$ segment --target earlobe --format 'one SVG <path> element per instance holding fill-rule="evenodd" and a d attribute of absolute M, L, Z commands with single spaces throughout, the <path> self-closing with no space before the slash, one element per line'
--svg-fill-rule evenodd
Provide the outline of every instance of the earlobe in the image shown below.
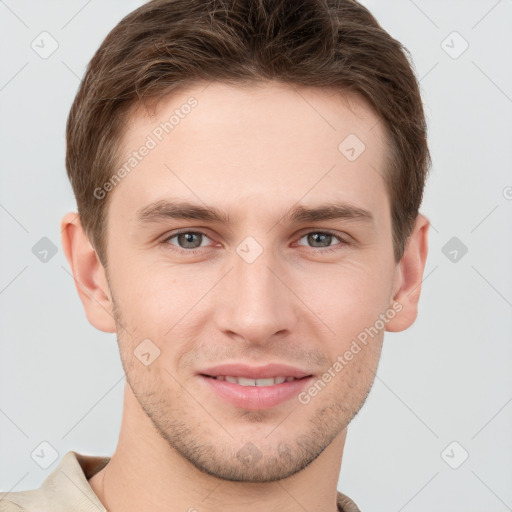
<path fill-rule="evenodd" d="M 402 331 L 410 327 L 416 319 L 426 259 L 428 251 L 428 232 L 430 224 L 429 220 L 422 214 L 418 214 L 414 228 L 407 242 L 403 257 L 397 267 L 393 287 L 394 293 L 392 298 L 395 305 L 394 309 L 399 311 L 397 315 L 386 325 L 386 330 L 392 332 L 397 332 Z"/>
<path fill-rule="evenodd" d="M 82 226 L 79 216 L 76 212 L 69 212 L 61 220 L 61 234 L 63 250 L 72 272 L 77 290 L 84 307 L 86 315 L 90 323 L 100 331 L 112 333 L 117 331 L 113 314 L 111 297 L 104 269 Z"/>

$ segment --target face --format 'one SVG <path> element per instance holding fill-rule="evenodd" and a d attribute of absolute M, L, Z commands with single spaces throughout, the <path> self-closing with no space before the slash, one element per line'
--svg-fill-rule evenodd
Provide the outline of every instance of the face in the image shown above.
<path fill-rule="evenodd" d="M 307 466 L 343 432 L 362 405 L 372 385 L 382 345 L 384 318 L 392 308 L 396 265 L 393 255 L 390 207 L 384 184 L 386 144 L 381 122 L 361 99 L 308 88 L 296 89 L 270 82 L 241 88 L 217 83 L 192 87 L 161 100 L 154 111 L 135 110 L 123 139 L 123 162 L 130 168 L 112 190 L 108 210 L 108 277 L 122 361 L 130 387 L 145 412 L 170 446 L 202 471 L 224 479 L 260 482 L 286 478 Z"/>

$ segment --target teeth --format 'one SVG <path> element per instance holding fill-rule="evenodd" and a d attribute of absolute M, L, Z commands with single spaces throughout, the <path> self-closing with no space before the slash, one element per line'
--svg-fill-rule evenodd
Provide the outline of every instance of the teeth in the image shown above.
<path fill-rule="evenodd" d="M 244 386 L 257 386 L 261 387 L 270 386 L 277 384 L 281 384 L 285 382 L 289 382 L 296 379 L 293 377 L 282 377 L 270 378 L 254 379 L 242 377 L 224 376 L 217 376 L 216 379 L 219 380 L 224 380 L 229 382 L 238 384 Z"/>
<path fill-rule="evenodd" d="M 255 385 L 258 386 L 268 386 L 275 385 L 276 383 L 274 378 L 265 378 L 263 379 L 258 379 L 255 381 Z"/>
<path fill-rule="evenodd" d="M 242 377 L 239 377 L 237 380 L 239 385 L 246 386 L 255 386 L 257 381 L 256 380 Z"/>

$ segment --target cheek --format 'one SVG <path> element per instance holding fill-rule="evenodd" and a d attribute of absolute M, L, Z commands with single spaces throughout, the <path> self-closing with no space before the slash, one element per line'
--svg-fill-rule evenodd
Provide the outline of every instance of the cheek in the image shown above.
<path fill-rule="evenodd" d="M 389 301 L 392 278 L 390 270 L 380 265 L 371 266 L 360 264 L 351 264 L 346 266 L 341 266 L 329 273 L 325 282 L 329 285 L 321 288 L 311 297 L 315 304 L 314 311 L 335 333 L 333 337 L 339 342 L 345 342 L 356 336 L 363 330 L 375 324 L 380 314 L 385 312 L 390 306 Z"/>
<path fill-rule="evenodd" d="M 192 276 L 181 276 L 177 270 L 171 266 L 155 268 L 148 264 L 130 265 L 125 264 L 116 268 L 113 278 L 115 285 L 115 297 L 117 306 L 132 328 L 142 333 L 146 330 L 154 334 L 164 332 L 171 328 L 186 311 L 190 309 L 197 300 L 198 294 L 204 293 L 197 289 L 198 283 Z"/>
<path fill-rule="evenodd" d="M 122 333 L 122 356 L 133 372 L 133 378 L 144 381 L 144 386 L 152 386 L 158 380 L 172 384 L 170 374 L 174 375 L 184 353 L 195 350 L 195 340 L 198 339 L 203 322 L 198 317 L 202 310 L 199 301 L 211 287 L 211 280 L 198 278 L 191 273 L 184 273 L 182 269 L 161 266 L 157 269 L 147 265 L 143 271 L 123 270 L 132 278 L 117 286 L 118 308 L 122 314 L 122 319 L 131 334 Z M 142 351 L 142 342 L 147 344 L 146 352 L 159 354 L 148 367 L 143 366 L 134 354 Z"/>

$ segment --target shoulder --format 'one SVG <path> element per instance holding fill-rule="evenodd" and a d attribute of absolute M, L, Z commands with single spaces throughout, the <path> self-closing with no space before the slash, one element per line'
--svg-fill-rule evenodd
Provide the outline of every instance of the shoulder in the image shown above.
<path fill-rule="evenodd" d="M 337 505 L 339 512 L 361 512 L 359 508 L 354 501 L 344 494 L 338 491 L 337 494 Z"/>
<path fill-rule="evenodd" d="M 44 509 L 33 508 L 36 506 L 45 506 L 44 501 L 44 496 L 37 490 L 30 490 L 14 492 L 0 492 L 0 512 L 29 512 L 37 512 Z"/>
<path fill-rule="evenodd" d="M 46 478 L 38 489 L 34 489 L 18 491 L 0 492 L 0 512 L 49 512 L 68 512 L 72 506 L 75 511 L 86 512 L 105 512 L 104 508 L 88 483 L 88 479 L 97 471 L 108 462 L 110 458 L 80 454 L 74 451 L 70 451 L 65 455 L 57 466 Z"/>

